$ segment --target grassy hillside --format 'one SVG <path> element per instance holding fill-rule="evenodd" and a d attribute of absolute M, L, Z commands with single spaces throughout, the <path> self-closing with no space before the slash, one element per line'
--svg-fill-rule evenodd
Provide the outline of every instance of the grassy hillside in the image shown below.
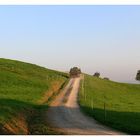
<path fill-rule="evenodd" d="M 40 111 L 45 108 L 46 110 L 46 104 L 53 95 L 57 93 L 60 88 L 64 85 L 68 78 L 66 74 L 59 72 L 50 70 L 36 65 L 10 60 L 4 59 L 0 59 L 0 133 L 17 134 L 24 134 L 31 133 L 32 129 L 30 125 L 31 124 L 36 121 L 39 123 L 39 118 L 40 120 L 41 114 L 37 117 L 37 113 L 41 113 Z M 44 106 L 41 105 L 45 104 Z M 35 114 L 36 118 L 34 116 Z"/>
<path fill-rule="evenodd" d="M 79 102 L 82 110 L 90 115 L 100 122 L 117 129 L 132 134 L 140 134 L 140 84 L 134 85 L 136 84 L 127 84 L 114 82 L 105 80 L 91 76 L 85 75 L 84 81 L 82 81 L 81 86 L 79 98 Z"/>

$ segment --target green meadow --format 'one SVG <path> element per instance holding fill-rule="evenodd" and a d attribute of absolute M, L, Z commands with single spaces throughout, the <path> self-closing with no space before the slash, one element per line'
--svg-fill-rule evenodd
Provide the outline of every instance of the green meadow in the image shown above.
<path fill-rule="evenodd" d="M 79 97 L 79 103 L 81 107 L 81 110 L 97 120 L 99 122 L 106 125 L 118 130 L 131 134 L 140 134 L 140 84 L 133 84 L 119 83 L 102 79 L 87 75 L 85 75 L 83 81 L 82 79 Z"/>
<path fill-rule="evenodd" d="M 51 70 L 32 64 L 16 61 L 1 58 L 0 61 L 0 134 L 28 134 L 33 133 L 38 134 L 40 130 L 32 130 L 35 129 L 34 122 L 39 124 L 43 118 L 40 117 L 42 117 L 41 112 L 42 110 L 47 109 L 47 104 L 52 97 L 53 96 L 60 90 L 67 80 L 68 78 L 67 74 L 64 73 Z M 46 134 L 46 130 L 42 130 L 45 131 Z M 35 126 L 38 127 L 39 129 L 39 126 Z"/>

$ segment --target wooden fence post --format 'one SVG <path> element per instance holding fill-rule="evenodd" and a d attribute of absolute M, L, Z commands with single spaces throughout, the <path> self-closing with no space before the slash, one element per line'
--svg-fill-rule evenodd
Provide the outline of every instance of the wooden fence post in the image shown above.
<path fill-rule="evenodd" d="M 106 122 L 106 99 L 105 101 L 106 98 L 104 93 L 104 122 Z"/>

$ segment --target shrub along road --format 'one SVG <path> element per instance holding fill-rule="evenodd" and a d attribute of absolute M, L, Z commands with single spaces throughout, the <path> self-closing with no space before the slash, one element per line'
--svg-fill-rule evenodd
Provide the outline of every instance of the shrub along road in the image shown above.
<path fill-rule="evenodd" d="M 56 98 L 50 105 L 50 106 L 47 112 L 47 120 L 49 125 L 52 130 L 58 133 L 63 134 L 67 134 L 86 135 L 119 135 L 123 134 L 123 133 L 113 130 L 107 127 L 100 124 L 93 119 L 83 114 L 80 110 L 80 108 L 77 102 L 78 93 L 80 84 L 80 78 L 71 78 L 71 79 L 68 84 L 60 94 Z"/>

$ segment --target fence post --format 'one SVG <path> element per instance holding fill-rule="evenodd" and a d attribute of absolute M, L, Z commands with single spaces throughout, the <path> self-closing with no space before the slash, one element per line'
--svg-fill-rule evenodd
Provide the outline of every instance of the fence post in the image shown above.
<path fill-rule="evenodd" d="M 82 97 L 84 97 L 84 86 L 83 85 L 84 81 L 82 79 Z"/>
<path fill-rule="evenodd" d="M 86 98 L 85 87 L 85 76 L 83 79 L 83 83 L 84 89 L 83 87 L 84 91 L 83 89 L 84 92 L 84 97 L 86 102 Z"/>
<path fill-rule="evenodd" d="M 106 99 L 104 94 L 104 123 L 106 120 L 106 103 L 105 99 Z"/>
<path fill-rule="evenodd" d="M 93 109 L 93 99 L 92 101 L 92 111 Z"/>
<path fill-rule="evenodd" d="M 104 123 L 106 120 L 106 105 L 104 101 Z"/>
<path fill-rule="evenodd" d="M 86 100 L 86 93 L 85 96 L 84 95 L 85 98 L 85 102 Z"/>

